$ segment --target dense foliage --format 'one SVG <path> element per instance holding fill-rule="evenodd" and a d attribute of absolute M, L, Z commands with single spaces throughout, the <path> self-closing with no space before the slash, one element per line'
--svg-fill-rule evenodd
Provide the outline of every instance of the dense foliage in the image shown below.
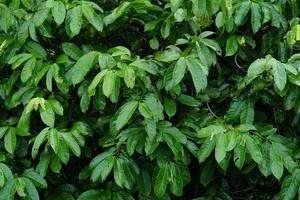
<path fill-rule="evenodd" d="M 295 199 L 300 191 L 300 145 L 298 140 L 300 115 L 300 52 L 300 18 L 300 1 L 296 0 L 100 0 L 90 1 L 46 0 L 0 0 L 0 199 L 103 200 L 214 199 Z"/>

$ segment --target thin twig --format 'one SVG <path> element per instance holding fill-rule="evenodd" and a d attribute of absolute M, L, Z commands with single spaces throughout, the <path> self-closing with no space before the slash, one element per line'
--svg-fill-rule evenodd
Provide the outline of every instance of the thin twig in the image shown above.
<path fill-rule="evenodd" d="M 208 109 L 211 114 L 216 118 L 218 118 L 218 117 L 211 109 L 208 103 L 206 103 Z"/>
<path fill-rule="evenodd" d="M 234 58 L 234 61 L 236 65 L 241 71 L 246 72 L 246 71 L 243 67 L 238 64 L 237 57 L 237 53 Z"/>

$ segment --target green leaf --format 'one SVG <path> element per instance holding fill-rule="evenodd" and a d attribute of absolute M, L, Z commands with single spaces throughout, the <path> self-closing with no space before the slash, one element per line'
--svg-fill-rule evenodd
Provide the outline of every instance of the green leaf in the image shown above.
<path fill-rule="evenodd" d="M 280 195 L 280 199 L 285 200 L 293 200 L 296 195 L 300 185 L 300 173 L 299 169 L 295 169 L 292 174 L 285 177 L 285 178 L 281 186 Z"/>
<path fill-rule="evenodd" d="M 41 107 L 39 108 L 40 116 L 43 122 L 50 127 L 54 127 L 55 119 L 55 114 L 50 104 L 46 101 L 44 109 L 43 107 Z"/>
<path fill-rule="evenodd" d="M 23 83 L 28 81 L 32 76 L 33 71 L 36 65 L 36 58 L 32 58 L 30 59 L 25 63 L 21 73 L 21 80 Z"/>
<path fill-rule="evenodd" d="M 167 164 L 165 164 L 159 168 L 158 171 L 156 178 L 155 176 L 154 192 L 157 197 L 160 198 L 165 194 L 167 187 L 170 170 L 169 172 L 169 165 Z"/>
<path fill-rule="evenodd" d="M 23 53 L 19 54 L 11 58 L 8 62 L 8 64 L 12 64 L 12 68 L 13 70 L 17 68 L 22 64 L 28 60 L 32 57 L 32 55 L 27 53 Z"/>
<path fill-rule="evenodd" d="M 237 26 L 241 25 L 243 22 L 251 7 L 252 2 L 250 1 L 245 1 L 241 3 L 240 4 L 240 8 L 239 6 L 236 12 L 234 21 Z"/>
<path fill-rule="evenodd" d="M 246 145 L 247 149 L 249 152 L 252 158 L 256 163 L 260 164 L 262 162 L 263 158 L 261 151 L 261 145 L 257 140 L 256 138 L 247 134 L 246 137 Z"/>
<path fill-rule="evenodd" d="M 142 193 L 146 195 L 150 195 L 151 191 L 151 184 L 152 186 L 151 182 L 151 178 L 149 172 L 148 173 L 147 169 L 142 168 L 139 175 L 138 174 L 137 183 L 138 187 L 141 192 Z"/>
<path fill-rule="evenodd" d="M 176 103 L 174 100 L 167 97 L 165 98 L 164 99 L 164 107 L 166 112 L 169 117 L 170 118 L 175 115 L 177 110 Z"/>
<path fill-rule="evenodd" d="M 173 85 L 176 85 L 180 83 L 184 76 L 186 71 L 186 59 L 182 57 L 176 62 L 173 72 L 172 77 Z"/>
<path fill-rule="evenodd" d="M 173 176 L 172 180 L 170 182 L 170 188 L 172 193 L 176 196 L 181 197 L 183 194 L 183 177 L 180 175 L 182 174 L 181 170 L 177 165 L 172 163 L 172 164 L 169 165 L 170 171 Z"/>
<path fill-rule="evenodd" d="M 69 21 L 70 30 L 73 36 L 78 35 L 80 32 L 83 21 L 82 23 L 82 13 L 81 8 L 82 7 L 78 6 L 70 10 L 70 23 Z"/>
<path fill-rule="evenodd" d="M 30 179 L 26 178 L 23 178 L 23 179 L 25 183 L 25 187 L 26 195 L 28 195 L 31 200 L 38 200 L 40 199 L 39 196 L 38 192 L 36 188 L 33 183 L 32 183 Z"/>
<path fill-rule="evenodd" d="M 51 9 L 52 15 L 54 19 L 54 20 L 58 26 L 59 25 L 62 24 L 65 18 L 66 12 L 65 6 L 63 2 L 59 1 L 54 1 L 53 3 L 53 7 Z"/>
<path fill-rule="evenodd" d="M 33 56 L 37 58 L 44 59 L 47 57 L 47 53 L 43 47 L 39 44 L 35 42 L 30 41 L 28 42 L 27 42 L 25 46 L 26 50 L 30 52 Z"/>
<path fill-rule="evenodd" d="M 273 74 L 276 87 L 281 91 L 285 88 L 287 81 L 287 75 L 284 67 L 281 63 L 277 62 L 277 63 L 272 64 L 272 72 Z"/>
<path fill-rule="evenodd" d="M 241 109 L 240 118 L 241 123 L 244 124 L 252 124 L 254 120 L 254 113 L 255 115 L 253 105 L 250 99 L 248 99 L 244 101 L 243 106 Z"/>
<path fill-rule="evenodd" d="M 202 144 L 198 152 L 198 155 L 197 156 L 200 163 L 204 162 L 210 155 L 214 149 L 216 144 L 216 137 L 212 137 L 214 138 L 206 138 Z"/>
<path fill-rule="evenodd" d="M 37 136 L 34 141 L 34 142 L 31 153 L 33 159 L 36 158 L 37 155 L 40 147 L 45 141 L 45 140 L 47 137 L 49 129 L 49 127 L 45 128 L 37 135 Z"/>
<path fill-rule="evenodd" d="M 251 22 L 253 33 L 258 33 L 256 32 L 260 29 L 262 21 L 262 17 L 261 15 L 262 11 L 260 5 L 257 3 L 252 2 L 251 5 Z"/>
<path fill-rule="evenodd" d="M 224 126 L 222 125 L 210 125 L 204 128 L 200 128 L 202 129 L 197 133 L 197 137 L 200 138 L 210 138 L 208 137 L 212 138 L 215 135 L 222 133 L 224 133 L 226 130 Z"/>
<path fill-rule="evenodd" d="M 81 153 L 81 151 L 80 147 L 74 138 L 68 133 L 64 133 L 66 132 L 62 133 L 61 134 L 64 140 L 67 145 L 71 150 L 74 154 L 75 156 L 79 157 Z"/>
<path fill-rule="evenodd" d="M 49 143 L 51 146 L 54 152 L 56 153 L 58 152 L 59 144 L 59 135 L 58 131 L 54 128 L 51 128 L 49 132 L 48 133 L 48 139 Z"/>
<path fill-rule="evenodd" d="M 177 96 L 177 100 L 181 103 L 188 106 L 192 107 L 196 107 L 200 105 L 201 104 L 200 101 L 199 101 L 196 99 L 194 97 L 182 94 L 178 97 Z"/>
<path fill-rule="evenodd" d="M 112 122 L 116 127 L 117 131 L 120 131 L 127 123 L 130 119 L 134 113 L 138 106 L 138 101 L 129 101 L 120 107 L 115 115 L 116 115 L 116 119 L 113 121 Z"/>
<path fill-rule="evenodd" d="M 114 9 L 111 13 L 104 17 L 104 24 L 107 26 L 115 22 L 118 18 L 122 16 L 122 15 L 127 9 L 131 4 L 130 2 L 126 2 L 126 1 L 121 4 L 121 5 Z"/>
<path fill-rule="evenodd" d="M 112 95 L 113 89 L 115 87 L 116 77 L 117 77 L 115 72 L 113 71 L 109 71 L 107 72 L 106 72 L 103 82 L 103 93 L 106 97 L 110 97 L 111 93 Z"/>
<path fill-rule="evenodd" d="M 119 185 L 121 187 L 125 187 L 126 183 L 126 177 L 124 169 L 125 161 L 124 163 L 123 159 L 117 159 L 114 166 L 114 179 L 117 185 Z"/>
<path fill-rule="evenodd" d="M 135 83 L 135 79 L 136 77 L 134 69 L 132 67 L 126 66 L 124 74 L 124 80 L 127 87 L 132 89 L 134 87 Z"/>
<path fill-rule="evenodd" d="M 42 8 L 44 9 L 40 9 L 34 14 L 33 19 L 33 21 L 36 27 L 37 26 L 41 26 L 44 22 L 48 16 L 48 15 L 50 11 L 50 9 L 48 8 Z"/>
<path fill-rule="evenodd" d="M 63 116 L 63 108 L 60 102 L 55 99 L 48 99 L 47 101 L 50 105 L 54 112 L 58 115 Z"/>
<path fill-rule="evenodd" d="M 161 36 L 165 39 L 170 35 L 171 23 L 171 22 L 170 18 L 168 18 L 163 22 L 160 32 L 161 32 Z"/>
<path fill-rule="evenodd" d="M 283 163 L 283 159 L 281 155 L 281 150 L 279 146 L 275 143 L 272 143 L 270 150 L 270 166 L 272 174 L 279 180 L 282 177 L 284 169 Z"/>
<path fill-rule="evenodd" d="M 101 192 L 97 190 L 90 190 L 86 191 L 82 193 L 78 196 L 77 200 L 98 200 L 100 195 L 101 195 Z"/>
<path fill-rule="evenodd" d="M 199 92 L 207 87 L 207 78 L 203 70 L 203 66 L 204 67 L 198 59 L 192 58 L 188 58 L 187 61 L 187 65 L 192 77 L 193 82 L 197 93 L 199 93 Z"/>
<path fill-rule="evenodd" d="M 98 31 L 102 31 L 103 27 L 103 22 L 101 17 L 95 13 L 92 7 L 87 4 L 84 4 L 80 7 L 82 8 L 82 12 L 85 17 L 89 22 L 89 23 L 93 25 L 94 28 Z"/>
<path fill-rule="evenodd" d="M 43 177 L 35 171 L 32 169 L 28 169 L 30 170 L 26 170 L 23 174 L 23 176 L 27 178 L 36 186 L 40 188 L 47 188 L 47 183 Z"/>
<path fill-rule="evenodd" d="M 96 52 L 89 52 L 81 57 L 77 62 L 66 74 L 66 79 L 72 83 L 74 85 L 75 85 L 83 81 L 88 72 L 94 67 L 98 53 Z"/>
<path fill-rule="evenodd" d="M 88 94 L 92 96 L 92 95 L 95 91 L 95 90 L 98 85 L 98 84 L 102 82 L 107 72 L 107 70 L 104 70 L 100 72 L 96 75 L 91 83 L 88 88 Z"/>
<path fill-rule="evenodd" d="M 245 83 L 248 84 L 250 83 L 255 79 L 267 69 L 267 63 L 265 59 L 258 59 L 256 60 L 249 66 L 246 77 L 245 78 Z"/>
<path fill-rule="evenodd" d="M 16 146 L 17 141 L 15 140 L 17 140 L 16 135 L 16 129 L 12 127 L 8 129 L 4 137 L 4 146 L 7 152 L 11 153 L 12 154 L 14 153 Z"/>
<path fill-rule="evenodd" d="M 81 58 L 83 54 L 82 53 L 82 52 L 75 44 L 66 42 L 64 43 L 62 43 L 62 48 L 65 54 L 72 58 L 73 59 L 77 61 Z"/>
<path fill-rule="evenodd" d="M 238 167 L 240 169 L 242 169 L 244 165 L 246 156 L 246 150 L 245 146 L 241 145 L 237 145 L 234 149 L 234 162 L 237 168 Z"/>
<path fill-rule="evenodd" d="M 216 141 L 215 154 L 215 158 L 218 163 L 219 163 L 225 158 L 226 154 L 226 140 L 225 136 L 226 137 L 224 133 L 222 133 L 215 136 L 217 137 Z"/>
<path fill-rule="evenodd" d="M 105 158 L 97 165 L 97 166 L 93 171 L 91 175 L 91 180 L 94 182 L 98 180 L 102 182 L 106 180 L 107 177 L 111 171 L 114 165 L 115 161 L 115 160 L 114 156 L 109 156 Z"/>
<path fill-rule="evenodd" d="M 231 56 L 235 55 L 238 49 L 239 45 L 237 36 L 233 35 L 231 36 L 227 39 L 226 46 L 226 55 L 224 56 Z"/>

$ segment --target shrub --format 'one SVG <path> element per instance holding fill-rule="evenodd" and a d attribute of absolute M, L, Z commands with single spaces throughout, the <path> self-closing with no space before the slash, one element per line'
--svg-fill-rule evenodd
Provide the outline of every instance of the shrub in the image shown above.
<path fill-rule="evenodd" d="M 142 200 L 193 199 L 278 199 L 291 200 L 297 195 L 300 184 L 299 152 L 300 88 L 300 46 L 299 1 L 293 0 L 102 0 L 95 1 L 42 0 L 0 0 L 0 149 L 0 199 L 32 199 L 125 200 L 138 199 Z"/>

